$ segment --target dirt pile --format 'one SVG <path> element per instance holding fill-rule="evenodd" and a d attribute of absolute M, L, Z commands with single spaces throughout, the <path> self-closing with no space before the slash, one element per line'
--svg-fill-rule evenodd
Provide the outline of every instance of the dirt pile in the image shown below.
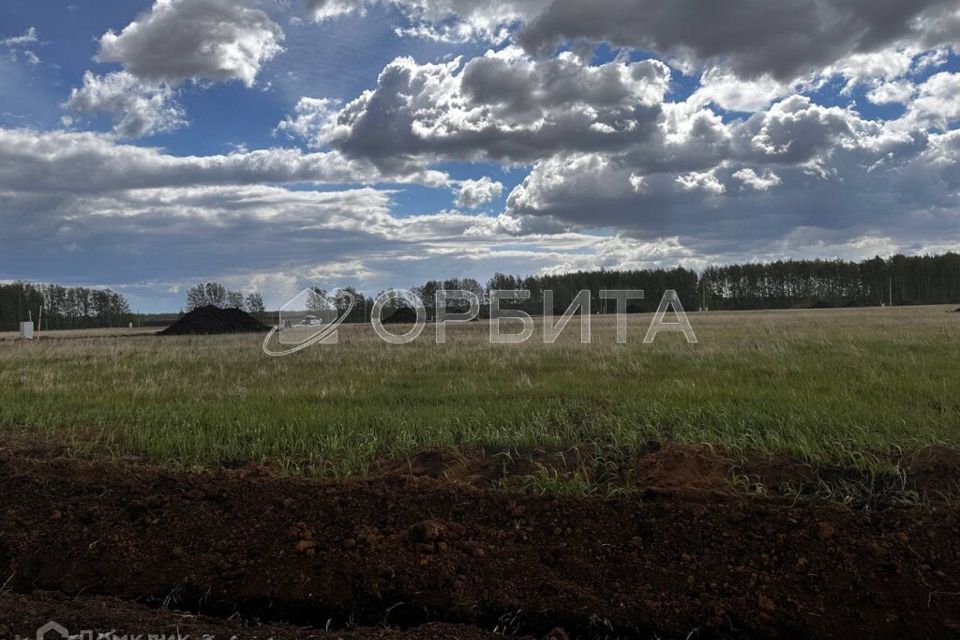
<path fill-rule="evenodd" d="M 728 488 L 734 463 L 706 446 L 668 444 L 661 449 L 639 457 L 635 460 L 632 471 L 632 480 L 644 486 L 659 488 L 684 488 L 724 490 Z"/>
<path fill-rule="evenodd" d="M 417 311 L 408 306 L 401 306 L 389 316 L 383 319 L 383 323 L 388 324 L 415 324 L 417 321 Z"/>
<path fill-rule="evenodd" d="M 165 330 L 159 332 L 158 335 L 202 335 L 244 333 L 259 333 L 268 331 L 269 327 L 242 310 L 233 308 L 224 309 L 209 305 L 194 309 L 186 314 Z"/>
<path fill-rule="evenodd" d="M 559 626 L 571 638 L 952 638 L 960 629 L 960 508 L 855 510 L 836 505 L 761 498 L 652 491 L 616 498 L 572 498 L 490 491 L 427 478 L 400 477 L 332 482 L 273 477 L 237 471 L 199 474 L 137 466 L 8 457 L 0 460 L 0 534 L 6 595 L 0 598 L 0 619 L 32 622 L 47 615 L 41 590 L 108 600 L 86 601 L 101 607 L 145 606 L 178 610 L 204 624 L 295 625 L 306 638 L 325 628 L 358 638 L 351 625 L 387 627 L 439 637 L 428 625 L 441 622 L 459 626 L 442 631 L 463 638 L 480 638 L 493 629 L 506 636 L 546 636 Z M 653 476 L 694 469 L 668 451 L 644 473 Z M 425 467 L 444 465 L 444 460 L 425 460 Z"/>

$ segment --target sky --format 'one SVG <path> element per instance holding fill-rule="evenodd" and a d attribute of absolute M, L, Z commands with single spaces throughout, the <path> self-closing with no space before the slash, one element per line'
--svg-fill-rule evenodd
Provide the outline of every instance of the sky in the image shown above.
<path fill-rule="evenodd" d="M 0 279 L 112 287 L 143 312 L 179 310 L 189 286 L 212 279 L 243 292 L 259 291 L 274 308 L 307 286 L 354 287 L 368 293 L 450 277 L 488 278 L 497 271 L 520 274 L 721 264 L 785 258 L 860 258 L 960 250 L 960 7 L 955 0 L 728 0 L 140 0 L 5 0 L 0 6 Z"/>

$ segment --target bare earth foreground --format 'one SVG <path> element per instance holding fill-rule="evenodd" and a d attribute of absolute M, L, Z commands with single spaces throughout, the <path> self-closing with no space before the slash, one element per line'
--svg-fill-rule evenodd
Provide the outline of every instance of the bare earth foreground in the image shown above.
<path fill-rule="evenodd" d="M 723 490 L 649 487 L 621 497 L 557 497 L 485 489 L 433 476 L 433 470 L 411 466 L 408 473 L 389 472 L 362 480 L 330 481 L 276 477 L 259 469 L 196 473 L 15 454 L 0 458 L 0 562 L 6 582 L 0 597 L 0 638 L 33 638 L 37 628 L 52 619 L 73 631 L 253 638 L 486 638 L 498 633 L 512 637 L 751 638 L 950 638 L 960 632 L 960 509 L 949 504 L 858 510 L 833 503 L 754 497 Z"/>

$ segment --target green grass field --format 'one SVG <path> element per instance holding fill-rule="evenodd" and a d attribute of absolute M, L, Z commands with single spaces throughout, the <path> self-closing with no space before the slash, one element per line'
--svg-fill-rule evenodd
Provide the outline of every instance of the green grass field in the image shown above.
<path fill-rule="evenodd" d="M 616 345 L 613 317 L 595 317 L 593 344 L 580 345 L 575 320 L 556 344 L 544 346 L 540 329 L 525 345 L 488 345 L 485 322 L 450 328 L 447 345 L 435 345 L 430 325 L 416 343 L 404 346 L 385 345 L 365 326 L 343 326 L 338 346 L 318 345 L 279 360 L 261 354 L 259 336 L 173 337 L 66 334 L 32 342 L 0 340 L 0 424 L 8 438 L 49 441 L 87 455 L 133 456 L 156 462 L 204 466 L 268 460 L 292 472 L 337 476 L 362 470 L 374 457 L 399 457 L 423 447 L 460 444 L 507 447 L 593 443 L 626 454 L 652 439 L 719 444 L 733 451 L 790 452 L 810 460 L 861 464 L 877 451 L 909 450 L 936 443 L 960 448 L 960 315 L 942 307 L 689 314 L 701 344 L 688 346 L 680 334 L 661 334 L 653 346 L 641 344 L 650 316 L 630 316 L 630 344 Z"/>

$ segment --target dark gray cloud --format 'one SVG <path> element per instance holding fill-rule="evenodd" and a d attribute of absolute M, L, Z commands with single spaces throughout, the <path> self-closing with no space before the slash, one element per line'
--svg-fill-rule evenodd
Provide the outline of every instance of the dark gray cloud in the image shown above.
<path fill-rule="evenodd" d="M 555 0 L 542 13 L 531 19 L 518 39 L 530 51 L 547 54 L 563 41 L 580 38 L 620 46 L 651 50 L 696 64 L 714 61 L 727 65 L 741 77 L 754 77 L 766 74 L 785 80 L 826 67 L 851 54 L 876 51 L 898 41 L 921 43 L 925 49 L 957 42 L 937 25 L 943 20 L 955 19 L 956 3 L 951 0 L 821 0 L 739 0 L 735 2 L 704 2 L 697 0 L 597 0 L 590 2 L 575 0 Z"/>
<path fill-rule="evenodd" d="M 304 133 L 317 132 L 315 144 L 330 144 L 348 156 L 365 159 L 390 170 L 439 158 L 470 160 L 493 159 L 508 162 L 527 162 L 564 150 L 621 149 L 651 134 L 660 116 L 660 106 L 669 84 L 669 68 L 655 59 L 629 63 L 617 61 L 590 67 L 570 53 L 546 61 L 532 61 L 513 48 L 474 59 L 461 68 L 459 61 L 421 65 L 408 58 L 399 58 L 388 64 L 378 78 L 377 86 L 336 111 L 323 106 L 282 127 Z"/>
<path fill-rule="evenodd" d="M 727 122 L 700 101 L 677 103 L 664 102 L 670 79 L 669 69 L 659 61 L 618 62 L 591 67 L 571 54 L 536 62 L 511 49 L 472 60 L 462 67 L 456 62 L 420 65 L 405 57 L 391 62 L 379 76 L 377 86 L 338 110 L 325 100 L 302 100 L 297 117 L 281 123 L 281 129 L 304 136 L 318 146 L 331 145 L 349 157 L 367 160 L 391 172 L 445 160 L 497 160 L 507 162 L 533 162 L 561 153 L 589 152 L 610 154 L 610 159 L 645 173 L 706 170 L 729 159 L 770 163 L 801 163 L 824 150 L 879 127 L 837 107 L 820 107 L 804 96 L 792 96 L 746 119 Z M 936 95 L 944 96 L 947 83 L 940 82 Z"/>
<path fill-rule="evenodd" d="M 531 173 L 509 196 L 504 228 L 520 234 L 537 227 L 533 219 L 540 217 L 555 229 L 604 227 L 634 238 L 672 238 L 695 255 L 740 257 L 800 249 L 800 242 L 817 238 L 830 251 L 854 253 L 897 244 L 889 238 L 934 239 L 939 234 L 925 235 L 938 219 L 948 226 L 955 221 L 947 213 L 958 192 L 947 177 L 958 156 L 945 156 L 948 138 L 936 134 L 960 120 L 957 74 L 939 72 L 920 84 L 909 80 L 910 70 L 926 63 L 916 53 L 886 52 L 877 57 L 844 61 L 850 76 L 890 78 L 911 82 L 911 97 L 901 118 L 888 121 L 866 119 L 852 107 L 824 106 L 805 95 L 790 95 L 788 84 L 748 88 L 773 98 L 739 100 L 763 105 L 785 90 L 786 96 L 742 118 L 721 117 L 699 91 L 683 102 L 666 101 L 670 70 L 657 60 L 629 64 L 619 61 L 593 66 L 569 52 L 550 59 L 535 59 L 509 48 L 461 63 L 418 64 L 407 57 L 393 61 L 380 75 L 376 87 L 341 107 L 319 99 L 303 105 L 287 128 L 352 157 L 368 160 L 383 168 L 425 166 L 448 160 L 494 160 L 534 164 Z M 928 154 L 935 148 L 941 151 L 934 163 Z M 724 75 L 722 82 L 736 82 L 735 76 Z"/>
<path fill-rule="evenodd" d="M 504 28 L 520 26 L 511 35 L 530 52 L 551 55 L 559 45 L 570 41 L 605 42 L 614 46 L 649 50 L 692 66 L 721 64 L 743 78 L 767 76 L 787 81 L 834 65 L 852 55 L 874 52 L 893 45 L 925 50 L 960 42 L 960 17 L 954 0 L 740 0 L 729 2 L 707 2 L 696 0 L 306 0 L 317 19 L 328 19 L 375 4 L 395 5 L 419 26 L 407 32 L 437 39 L 482 38 L 500 42 L 509 32 Z"/>
<path fill-rule="evenodd" d="M 730 154 L 703 170 L 679 171 L 637 163 L 635 155 L 569 154 L 541 161 L 508 198 L 508 211 L 513 215 L 543 215 L 578 226 L 606 226 L 638 238 L 673 236 L 700 255 L 797 255 L 824 241 L 825 251 L 839 252 L 843 244 L 852 255 L 858 241 L 867 252 L 884 243 L 893 249 L 956 243 L 960 237 L 956 205 L 960 186 L 960 131 L 932 134 L 909 127 L 905 119 L 882 124 L 863 120 L 853 113 L 811 105 L 806 99 L 792 98 L 753 119 L 729 125 L 731 137 Z"/>

